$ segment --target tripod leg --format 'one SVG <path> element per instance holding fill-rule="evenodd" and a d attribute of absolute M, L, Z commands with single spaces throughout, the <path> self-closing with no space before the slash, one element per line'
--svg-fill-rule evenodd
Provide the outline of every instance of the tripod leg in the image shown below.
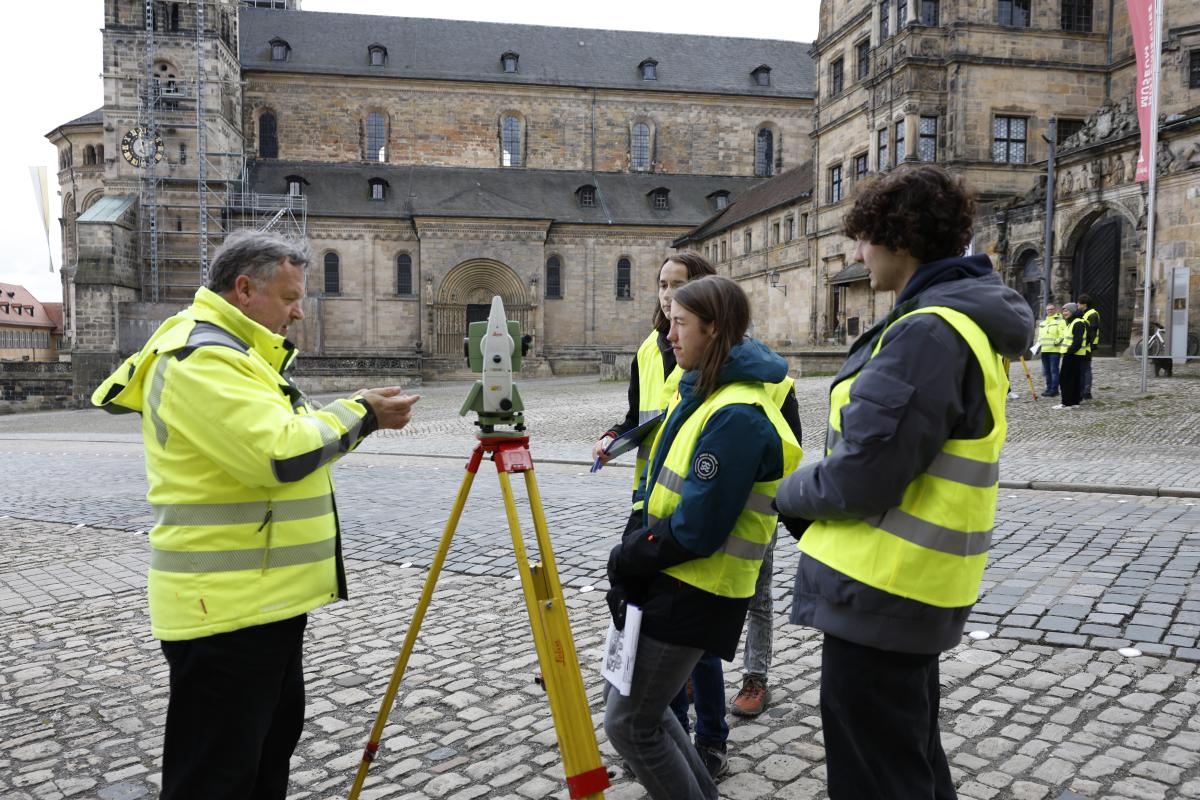
<path fill-rule="evenodd" d="M 570 795 L 573 800 L 584 798 L 603 798 L 602 790 L 609 785 L 607 773 L 602 766 L 565 604 L 533 470 L 524 473 L 542 564 L 531 566 L 527 559 L 508 473 L 500 472 L 499 477 L 535 645 L 550 706 L 557 733 Z"/>
<path fill-rule="evenodd" d="M 424 617 L 429 604 L 472 485 L 479 462 L 477 451 L 466 471 L 451 513 L 447 521 L 421 595 L 406 635 L 404 643 L 376 718 L 349 796 L 349 800 L 357 800 L 365 780 L 367 771 L 379 746 L 383 731 L 391 711 Z"/>

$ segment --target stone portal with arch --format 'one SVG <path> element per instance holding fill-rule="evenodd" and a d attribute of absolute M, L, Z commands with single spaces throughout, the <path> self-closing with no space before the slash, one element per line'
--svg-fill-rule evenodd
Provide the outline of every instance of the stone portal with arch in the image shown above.
<path fill-rule="evenodd" d="M 523 332 L 534 334 L 534 314 L 529 291 L 515 271 L 502 262 L 485 258 L 477 258 L 462 262 L 448 272 L 437 289 L 430 309 L 434 356 L 462 357 L 462 344 L 469 322 L 486 320 L 493 296 L 498 295 L 502 298 L 508 319 L 520 321 Z"/>
<path fill-rule="evenodd" d="M 1069 219 L 1065 230 L 1055 282 L 1064 300 L 1076 300 L 1081 293 L 1088 293 L 1093 299 L 1093 306 L 1100 312 L 1100 355 L 1120 353 L 1129 346 L 1137 296 L 1140 238 L 1137 233 L 1138 218 L 1121 203 L 1104 202 L 1090 207 Z"/>

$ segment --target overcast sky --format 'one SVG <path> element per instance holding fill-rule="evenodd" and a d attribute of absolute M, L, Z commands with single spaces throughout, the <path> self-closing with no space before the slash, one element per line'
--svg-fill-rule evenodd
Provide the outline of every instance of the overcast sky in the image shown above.
<path fill-rule="evenodd" d="M 12 4 L 7 40 L 0 50 L 0 68 L 7 77 L 4 93 L 9 115 L 0 131 L 3 158 L 0 175 L 0 281 L 25 285 L 42 302 L 61 300 L 59 229 L 61 199 L 58 195 L 56 150 L 44 137 L 51 129 L 102 106 L 101 32 L 104 0 L 44 0 L 40 2 Z M 452 3 L 393 0 L 302 0 L 305 11 L 329 11 L 564 26 L 811 41 L 816 37 L 818 0 L 796 0 L 741 9 L 721 3 L 631 0 L 608 0 L 592 3 L 526 1 L 507 3 L 462 0 Z M 35 201 L 28 166 L 46 165 L 50 197 L 50 254 Z M 53 258 L 54 272 L 49 271 L 49 258 Z"/>

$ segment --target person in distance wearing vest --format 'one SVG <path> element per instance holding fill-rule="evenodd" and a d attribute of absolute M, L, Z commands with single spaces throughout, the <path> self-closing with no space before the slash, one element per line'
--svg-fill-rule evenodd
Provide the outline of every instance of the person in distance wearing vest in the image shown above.
<path fill-rule="evenodd" d="M 192 306 L 165 321 L 142 348 L 98 387 L 91 400 L 111 413 L 141 413 L 150 503 L 154 511 L 148 583 L 150 622 L 168 663 L 171 680 L 163 752 L 161 800 L 282 800 L 287 794 L 289 761 L 302 730 L 304 715 L 302 640 L 308 611 L 347 596 L 330 465 L 377 429 L 405 427 L 418 396 L 403 396 L 398 388 L 372 389 L 316 409 L 288 377 L 297 351 L 285 337 L 290 324 L 303 319 L 304 271 L 312 258 L 307 244 L 256 230 L 231 233 L 214 255 L 207 285 L 198 289 Z"/>
<path fill-rule="evenodd" d="M 1083 293 L 1078 297 L 1077 302 L 1081 317 L 1087 328 L 1087 340 L 1088 344 L 1087 353 L 1083 355 L 1081 362 L 1081 400 L 1092 400 L 1092 356 L 1100 341 L 1100 315 L 1097 309 L 1091 306 L 1091 298 L 1089 294 Z"/>
<path fill-rule="evenodd" d="M 683 370 L 679 368 L 667 337 L 673 292 L 688 281 L 716 273 L 708 260 L 693 252 L 682 252 L 669 257 L 660 267 L 658 301 L 653 318 L 653 329 L 640 346 L 631 364 L 627 416 L 596 442 L 591 456 L 606 464 L 609 458 L 603 450 L 617 437 L 661 413 L 675 393 Z M 721 776 L 728 766 L 725 684 L 721 659 L 708 651 L 701 658 L 691 676 L 694 698 L 689 700 L 688 686 L 681 689 L 671 706 L 685 731 L 689 730 L 688 709 L 694 699 L 696 713 L 695 744 L 712 777 Z M 771 590 L 774 541 L 765 553 L 756 588 L 748 609 L 743 685 L 733 702 L 734 713 L 752 717 L 763 711 L 769 699 L 767 677 L 771 659 L 774 612 Z M 779 408 L 798 442 L 801 438 L 801 425 L 792 380 L 785 377 L 786 386 L 779 387 L 784 399 Z M 635 464 L 633 510 L 640 511 L 644 501 L 636 494 L 653 434 L 641 443 Z"/>
<path fill-rule="evenodd" d="M 740 287 L 727 277 L 707 276 L 675 289 L 668 337 L 683 374 L 650 450 L 639 492 L 646 499 L 643 508 L 631 515 L 620 543 L 612 549 L 608 563 L 608 603 L 616 626 L 624 628 L 627 601 L 641 606 L 643 614 L 630 695 L 608 687 L 605 725 L 609 740 L 652 798 L 698 800 L 717 797 L 715 782 L 669 706 L 706 650 L 725 660 L 733 659 L 765 552 L 775 533 L 777 517 L 770 504 L 779 481 L 800 463 L 801 448 L 779 411 L 780 399 L 773 392 L 786 376 L 787 362 L 760 342 L 744 336 L 750 321 L 749 302 Z"/>
<path fill-rule="evenodd" d="M 1064 322 L 1055 305 L 1051 303 L 1046 306 L 1046 315 L 1039 325 L 1038 336 L 1045 386 L 1043 397 L 1054 397 L 1059 395 L 1059 377 L 1062 347 L 1060 341 L 1065 327 Z"/>
<path fill-rule="evenodd" d="M 894 800 L 898 798 L 949 800 L 956 797 L 938 726 L 940 653 L 959 644 L 972 605 L 976 602 L 993 529 L 998 482 L 998 459 L 1006 434 L 1004 356 L 1016 360 L 1032 343 L 1033 315 L 1023 296 L 1005 286 L 986 255 L 962 256 L 972 237 L 974 199 L 961 180 L 932 165 L 898 168 L 862 185 L 843 225 L 846 235 L 856 241 L 853 259 L 866 265 L 873 290 L 896 292 L 894 309 L 856 341 L 832 385 L 825 457 L 785 478 L 775 500 L 802 553 L 794 587 L 792 622 L 823 630 L 820 700 L 829 796 L 833 800 Z"/>
<path fill-rule="evenodd" d="M 1080 403 L 1082 394 L 1083 367 L 1089 350 L 1089 334 L 1087 326 L 1080 314 L 1079 307 L 1074 303 L 1065 303 L 1062 308 L 1064 327 L 1061 343 L 1063 351 L 1060 372 L 1061 398 L 1062 402 L 1052 407 L 1056 410 L 1076 408 Z"/>

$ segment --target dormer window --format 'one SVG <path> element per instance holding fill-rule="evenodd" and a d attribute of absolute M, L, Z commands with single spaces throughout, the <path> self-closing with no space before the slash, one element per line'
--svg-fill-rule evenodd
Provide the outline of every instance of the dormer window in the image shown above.
<path fill-rule="evenodd" d="M 270 41 L 271 53 L 271 61 L 282 62 L 288 61 L 291 48 L 287 41 L 277 37 Z"/>
<path fill-rule="evenodd" d="M 303 187 L 307 182 L 303 177 L 296 175 L 290 175 L 285 178 L 288 189 L 288 196 L 297 197 L 304 195 Z"/>
<path fill-rule="evenodd" d="M 381 67 L 385 65 L 387 60 L 387 49 L 383 45 L 377 44 L 373 44 L 368 47 L 368 62 L 371 67 Z"/>
<path fill-rule="evenodd" d="M 577 190 L 579 205 L 582 208 L 591 208 L 595 206 L 596 192 L 596 186 L 586 185 L 581 187 Z"/>
<path fill-rule="evenodd" d="M 642 80 L 647 81 L 657 80 L 657 61 L 650 59 L 646 59 L 639 64 L 639 68 Z"/>
<path fill-rule="evenodd" d="M 512 51 L 507 51 L 501 55 L 501 61 L 504 73 L 518 73 L 518 68 L 519 54 Z"/>
<path fill-rule="evenodd" d="M 767 87 L 771 86 L 771 67 L 765 65 L 761 65 L 753 70 L 751 74 L 756 86 Z"/>
<path fill-rule="evenodd" d="M 708 196 L 714 210 L 719 211 L 728 207 L 729 203 L 729 192 L 725 190 L 720 190 L 713 193 Z"/>
<path fill-rule="evenodd" d="M 370 200 L 375 201 L 381 201 L 385 199 L 387 187 L 389 186 L 388 182 L 381 178 L 371 178 L 369 181 L 370 190 L 369 195 Z"/>
<path fill-rule="evenodd" d="M 651 204 L 651 208 L 655 210 L 669 210 L 669 190 L 661 187 L 653 190 L 649 193 Z"/>

